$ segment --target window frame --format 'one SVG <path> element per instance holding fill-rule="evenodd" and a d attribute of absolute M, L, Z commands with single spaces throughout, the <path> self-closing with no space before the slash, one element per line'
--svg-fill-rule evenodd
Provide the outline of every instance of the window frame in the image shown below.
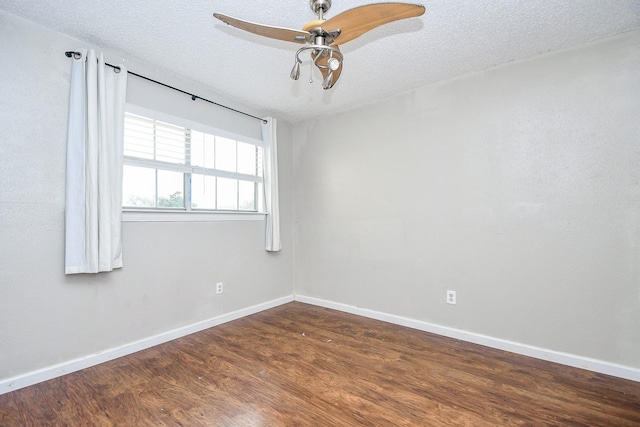
<path fill-rule="evenodd" d="M 185 208 L 133 207 L 122 207 L 122 222 L 199 222 L 222 221 L 256 221 L 263 220 L 266 213 L 264 199 L 264 169 L 261 177 L 235 172 L 229 172 L 222 170 L 217 170 L 213 174 L 210 169 L 194 166 L 176 164 L 175 168 L 155 160 L 128 161 L 124 156 L 123 165 L 138 166 L 148 165 L 148 167 L 157 170 L 156 166 L 161 166 L 161 170 L 174 170 L 184 174 L 184 192 Z M 194 209 L 189 206 L 191 202 L 191 185 L 186 182 L 191 180 L 191 173 L 202 172 L 207 169 L 205 175 L 232 179 L 245 178 L 244 180 L 256 182 L 262 185 L 256 186 L 256 211 L 251 211 L 212 209 Z M 264 149 L 262 140 L 235 133 L 173 115 L 127 103 L 125 112 L 142 116 L 192 130 L 257 146 Z M 189 168 L 192 172 L 188 172 L 184 170 Z"/>

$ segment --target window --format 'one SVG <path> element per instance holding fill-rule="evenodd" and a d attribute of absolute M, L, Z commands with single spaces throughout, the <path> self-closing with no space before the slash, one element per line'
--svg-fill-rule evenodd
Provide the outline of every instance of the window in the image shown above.
<path fill-rule="evenodd" d="M 147 209 L 167 211 L 212 211 L 263 212 L 262 193 L 262 142 L 225 133 L 215 129 L 187 123 L 175 118 L 159 120 L 155 114 L 141 115 L 128 111 L 125 116 L 123 187 L 123 209 Z"/>

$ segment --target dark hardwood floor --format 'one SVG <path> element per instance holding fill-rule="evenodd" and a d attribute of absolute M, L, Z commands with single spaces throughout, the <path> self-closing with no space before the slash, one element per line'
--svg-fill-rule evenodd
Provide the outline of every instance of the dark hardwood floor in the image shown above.
<path fill-rule="evenodd" d="M 75 373 L 0 396 L 0 426 L 9 426 L 423 426 L 456 425 L 476 426 L 535 425 L 640 426 L 640 383 L 555 364 L 450 339 L 399 326 L 300 303 L 290 303 Z"/>

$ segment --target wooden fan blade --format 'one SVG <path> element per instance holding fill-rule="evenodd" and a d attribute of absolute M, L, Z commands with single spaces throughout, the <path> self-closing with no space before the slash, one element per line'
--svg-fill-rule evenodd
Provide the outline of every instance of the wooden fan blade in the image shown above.
<path fill-rule="evenodd" d="M 341 13 L 327 20 L 322 24 L 322 28 L 326 31 L 330 31 L 336 29 L 340 29 L 341 33 L 335 40 L 341 44 L 348 42 L 377 27 L 398 20 L 420 16 L 425 13 L 425 7 L 421 5 L 402 3 L 380 3 L 362 6 L 351 9 Z"/>
<path fill-rule="evenodd" d="M 306 43 L 306 39 L 310 34 L 307 32 L 294 29 L 270 26 L 263 25 L 242 20 L 218 13 L 214 13 L 213 16 L 218 19 L 227 24 L 248 32 L 262 36 L 285 41 L 303 44 Z"/>
<path fill-rule="evenodd" d="M 329 69 L 327 68 L 327 64 L 330 56 L 321 56 L 317 61 L 317 65 L 322 75 L 323 79 L 326 79 L 329 73 Z M 342 60 L 337 70 L 333 71 L 333 74 L 331 86 L 326 89 L 329 89 L 335 85 L 341 74 L 342 68 Z M 315 61 L 317 54 L 312 51 L 311 58 Z M 340 48 L 336 45 L 331 45 L 338 50 Z"/>

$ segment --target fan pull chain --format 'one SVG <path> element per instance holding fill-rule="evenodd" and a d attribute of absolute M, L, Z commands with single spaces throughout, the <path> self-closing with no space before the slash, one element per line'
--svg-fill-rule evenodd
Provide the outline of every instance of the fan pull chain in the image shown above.
<path fill-rule="evenodd" d="M 309 79 L 309 83 L 313 83 L 313 76 L 312 78 L 313 72 L 313 61 L 310 61 L 310 70 Z"/>

